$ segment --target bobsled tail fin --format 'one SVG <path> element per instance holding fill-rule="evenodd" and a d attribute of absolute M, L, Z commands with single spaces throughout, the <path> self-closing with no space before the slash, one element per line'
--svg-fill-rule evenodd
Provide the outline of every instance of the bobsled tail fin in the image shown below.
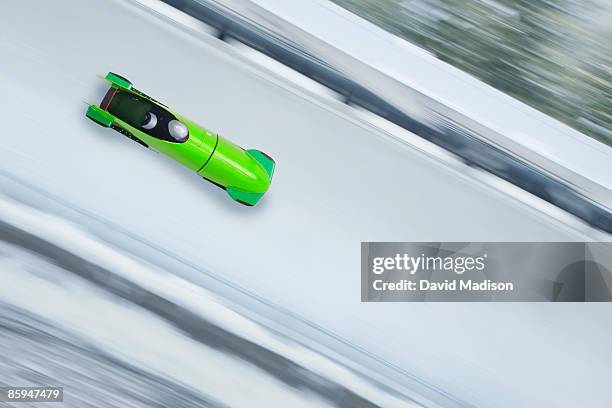
<path fill-rule="evenodd" d="M 231 198 L 236 201 L 242 204 L 249 206 L 254 206 L 260 200 L 264 193 L 260 193 L 248 192 L 237 189 L 231 187 L 227 187 L 226 190 Z"/>
<path fill-rule="evenodd" d="M 106 76 L 102 79 L 104 79 L 115 85 L 116 87 L 123 88 L 127 90 L 131 90 L 133 86 L 131 82 L 125 78 L 119 75 L 112 72 L 108 72 Z"/>
<path fill-rule="evenodd" d="M 263 152 L 255 149 L 250 149 L 245 151 L 252 157 L 259 163 L 260 163 L 267 173 L 271 180 L 274 172 L 275 165 L 275 161 L 269 156 Z"/>
<path fill-rule="evenodd" d="M 113 115 L 106 111 L 92 104 L 89 104 L 89 107 L 86 113 L 86 117 L 98 124 L 105 127 L 110 127 L 113 123 L 115 119 Z"/>

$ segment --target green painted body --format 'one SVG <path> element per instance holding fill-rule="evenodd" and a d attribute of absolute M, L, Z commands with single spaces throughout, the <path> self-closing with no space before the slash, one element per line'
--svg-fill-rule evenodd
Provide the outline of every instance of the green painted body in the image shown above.
<path fill-rule="evenodd" d="M 86 116 L 102 126 L 110 127 L 151 148 L 168 156 L 227 191 L 231 198 L 245 205 L 255 205 L 269 188 L 274 170 L 274 161 L 268 156 L 257 150 L 246 150 L 175 112 L 132 87 L 130 82 L 110 72 L 105 78 L 111 83 L 111 89 L 124 92 L 129 92 L 137 97 L 155 104 L 171 114 L 178 120 L 187 126 L 189 133 L 187 140 L 180 142 L 164 140 L 151 135 L 144 129 L 135 126 L 122 119 L 115 116 L 100 106 L 90 105 Z"/>

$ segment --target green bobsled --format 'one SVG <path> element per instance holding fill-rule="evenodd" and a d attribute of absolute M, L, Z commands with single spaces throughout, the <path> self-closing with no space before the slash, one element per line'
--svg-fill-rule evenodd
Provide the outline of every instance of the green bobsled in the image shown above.
<path fill-rule="evenodd" d="M 171 110 L 164 105 L 133 87 L 131 81 L 109 71 L 105 78 L 110 84 L 110 88 L 98 107 L 90 103 L 85 116 L 100 125 L 114 129 L 133 140 L 168 156 L 194 171 L 207 180 L 226 190 L 230 197 L 237 202 L 250 206 L 255 205 L 267 191 L 270 186 L 276 162 L 269 156 L 261 151 L 252 149 L 246 150 Z"/>

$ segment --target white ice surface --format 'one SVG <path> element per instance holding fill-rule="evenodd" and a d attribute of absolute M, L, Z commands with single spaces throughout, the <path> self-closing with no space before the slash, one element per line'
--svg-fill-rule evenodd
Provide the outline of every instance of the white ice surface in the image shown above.
<path fill-rule="evenodd" d="M 612 375 L 612 327 L 609 323 L 612 306 L 591 304 L 360 304 L 360 241 L 420 241 L 583 240 L 585 236 L 559 221 L 467 176 L 361 122 L 348 107 L 328 98 L 322 102 L 252 68 L 227 45 L 205 35 L 191 35 L 123 1 L 24 1 L 3 4 L 0 16 L 0 109 L 4 118 L 0 135 L 0 167 L 76 205 L 142 236 L 306 318 L 440 388 L 478 406 L 514 407 L 606 407 L 612 396 L 608 382 Z M 132 80 L 138 88 L 245 147 L 262 149 L 278 161 L 271 190 L 257 207 L 247 209 L 232 202 L 225 193 L 175 163 L 85 119 L 83 101 L 99 102 L 106 86 L 94 76 L 113 70 Z"/>

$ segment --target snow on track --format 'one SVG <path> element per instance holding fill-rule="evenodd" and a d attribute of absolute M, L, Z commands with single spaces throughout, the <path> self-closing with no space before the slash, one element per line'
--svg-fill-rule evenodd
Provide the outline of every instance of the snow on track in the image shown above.
<path fill-rule="evenodd" d="M 588 330 L 568 336 L 562 329 L 582 324 L 582 316 L 565 308 L 565 315 L 544 305 L 505 305 L 359 304 L 360 241 L 541 241 L 571 241 L 602 237 L 588 228 L 579 230 L 555 217 L 548 207 L 533 207 L 473 177 L 467 169 L 454 168 L 368 124 L 341 102 L 304 91 L 256 66 L 229 46 L 206 34 L 170 24 L 168 20 L 133 3 L 115 0 L 94 2 L 59 0 L 52 3 L 27 0 L 5 4 L 0 19 L 0 107 L 5 118 L 0 136 L 0 169 L 142 237 L 304 318 L 461 399 L 480 405 L 511 407 L 531 405 L 578 406 L 585 384 L 564 387 L 564 394 L 556 391 L 565 366 L 557 357 L 571 340 L 589 341 Z M 228 199 L 226 193 L 166 158 L 85 119 L 83 100 L 98 103 L 107 86 L 95 76 L 112 70 L 130 79 L 135 86 L 203 125 L 248 148 L 257 148 L 273 156 L 278 163 L 271 190 L 256 208 L 242 207 Z M 594 361 L 583 346 L 571 358 L 574 372 L 610 374 L 606 366 Z M 583 305 L 596 328 L 606 306 Z M 518 334 L 526 332 L 547 338 L 549 342 L 526 342 Z M 490 371 L 504 367 L 508 381 L 497 381 Z M 549 320 L 557 321 L 553 334 L 547 330 Z M 449 345 L 449 340 L 462 347 L 461 353 Z"/>

